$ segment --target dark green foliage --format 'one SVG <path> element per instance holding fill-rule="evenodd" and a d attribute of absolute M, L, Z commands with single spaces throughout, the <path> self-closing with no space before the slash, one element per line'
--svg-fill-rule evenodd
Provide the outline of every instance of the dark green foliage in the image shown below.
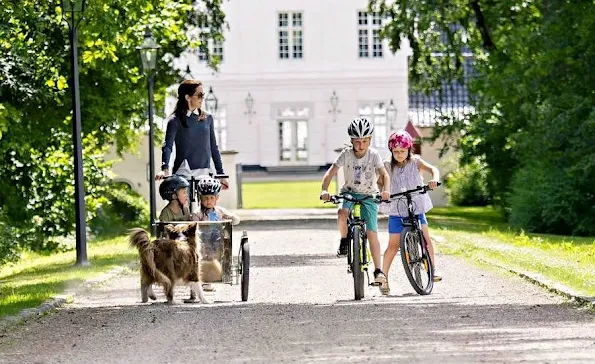
<path fill-rule="evenodd" d="M 491 204 L 491 200 L 487 188 L 487 172 L 485 164 L 478 161 L 473 162 L 461 166 L 449 174 L 445 179 L 446 185 L 446 189 L 449 199 L 449 203 L 459 206 L 485 206 Z"/>
<path fill-rule="evenodd" d="M 18 255 L 19 247 L 18 240 L 16 239 L 17 235 L 14 230 L 7 222 L 6 217 L 3 210 L 0 208 L 0 266 L 7 263 L 15 261 L 18 259 Z"/>
<path fill-rule="evenodd" d="M 592 0 L 528 0 L 469 1 L 465 0 L 434 1 L 420 0 L 398 0 L 389 5 L 383 0 L 370 0 L 370 7 L 391 17 L 384 31 L 394 49 L 399 49 L 402 39 L 409 39 L 413 47 L 411 78 L 415 89 L 426 90 L 437 89 L 443 80 L 460 78 L 462 50 L 466 48 L 473 53 L 475 74 L 469 84 L 474 112 L 462 120 L 449 120 L 435 127 L 435 137 L 450 137 L 451 144 L 460 150 L 463 164 L 479 158 L 486 163 L 487 189 L 494 203 L 505 209 L 514 225 L 533 231 L 595 235 L 595 190 L 593 183 L 595 176 L 595 133 L 594 128 L 595 90 L 595 7 Z M 447 42 L 442 43 L 437 38 L 441 31 L 446 34 Z"/>
<path fill-rule="evenodd" d="M 59 238 L 72 235 L 75 225 L 71 88 L 68 83 L 70 76 L 70 45 L 67 25 L 63 20 L 59 0 L 0 0 L 0 122 L 0 201 L 4 214 L 1 220 L 8 228 L 4 231 L 23 247 L 38 250 L 51 248 Z M 142 73 L 140 58 L 136 47 L 141 44 L 146 24 L 150 26 L 155 40 L 161 47 L 155 75 L 155 92 L 156 110 L 162 110 L 167 87 L 179 81 L 181 71 L 173 68 L 173 60 L 184 51 L 209 50 L 195 37 L 190 36 L 188 31 L 200 24 L 209 26 L 208 38 L 221 39 L 226 17 L 221 10 L 222 0 L 111 0 L 88 0 L 84 18 L 79 24 L 78 44 L 86 213 L 86 220 L 91 221 L 105 198 L 110 165 L 104 161 L 105 151 L 112 146 L 121 152 L 138 143 L 138 132 L 148 126 L 145 117 L 147 100 L 146 77 Z M 216 68 L 219 60 L 212 58 L 208 65 Z M 0 263 L 5 257 L 0 249 Z"/>
<path fill-rule="evenodd" d="M 94 234 L 100 236 L 113 236 L 125 233 L 127 229 L 135 227 L 143 227 L 147 230 L 150 222 L 149 209 L 147 202 L 141 195 L 134 191 L 126 183 L 109 183 L 106 190 L 106 202 L 101 205 L 97 212 L 97 216 L 90 222 L 89 227 Z"/>

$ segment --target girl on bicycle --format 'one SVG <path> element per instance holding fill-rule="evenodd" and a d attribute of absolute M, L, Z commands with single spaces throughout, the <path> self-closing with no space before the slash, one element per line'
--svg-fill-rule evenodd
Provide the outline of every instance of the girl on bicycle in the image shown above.
<path fill-rule="evenodd" d="M 408 132 L 401 130 L 390 135 L 388 142 L 388 148 L 392 153 L 390 162 L 384 162 L 389 173 L 391 194 L 397 193 L 423 185 L 422 172 L 431 173 L 432 179 L 427 183 L 431 190 L 436 188 L 439 180 L 439 170 L 434 166 L 426 162 L 418 155 L 412 154 L 413 139 Z M 388 227 L 389 233 L 389 242 L 383 258 L 383 270 L 387 277 L 392 262 L 399 249 L 400 234 L 403 229 L 402 218 L 408 216 L 407 205 L 399 200 L 394 200 L 381 206 L 381 210 L 389 215 Z M 441 281 L 442 276 L 436 267 L 436 262 L 432 243 L 425 214 L 433 207 L 429 194 L 417 194 L 413 196 L 414 213 L 418 216 L 434 268 L 434 282 Z M 381 293 L 387 295 L 390 291 L 388 281 L 380 287 Z M 381 179 L 378 186 L 382 186 Z"/>

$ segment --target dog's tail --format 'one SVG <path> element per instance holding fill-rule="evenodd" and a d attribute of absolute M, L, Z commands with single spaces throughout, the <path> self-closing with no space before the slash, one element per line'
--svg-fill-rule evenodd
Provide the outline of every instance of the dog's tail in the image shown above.
<path fill-rule="evenodd" d="M 157 268 L 155 264 L 154 253 L 148 232 L 141 228 L 136 228 L 129 231 L 129 245 L 138 249 L 141 260 L 141 269 L 142 269 L 157 282 L 161 283 L 163 286 L 165 291 L 167 292 L 172 283 L 170 279 L 160 271 Z"/>

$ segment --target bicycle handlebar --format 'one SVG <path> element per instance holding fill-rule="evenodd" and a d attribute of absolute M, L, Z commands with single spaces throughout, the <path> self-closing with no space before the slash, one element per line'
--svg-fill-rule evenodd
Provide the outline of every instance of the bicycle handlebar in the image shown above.
<path fill-rule="evenodd" d="M 361 202 L 368 199 L 374 199 L 374 202 L 378 203 L 382 202 L 380 194 L 368 195 L 367 195 L 362 198 L 357 198 L 352 195 L 348 193 L 342 193 L 338 195 L 330 195 L 330 199 L 327 201 L 323 201 L 326 203 L 330 202 L 336 204 L 340 203 L 341 200 L 346 200 L 352 202 Z"/>
<path fill-rule="evenodd" d="M 418 192 L 421 194 L 425 193 L 430 190 L 431 190 L 428 185 L 422 185 L 424 186 L 419 186 L 413 189 L 404 191 L 394 194 L 390 194 L 390 199 L 392 199 L 396 197 L 408 195 L 412 195 L 414 193 Z M 441 186 L 441 182 L 437 182 L 437 186 Z"/>

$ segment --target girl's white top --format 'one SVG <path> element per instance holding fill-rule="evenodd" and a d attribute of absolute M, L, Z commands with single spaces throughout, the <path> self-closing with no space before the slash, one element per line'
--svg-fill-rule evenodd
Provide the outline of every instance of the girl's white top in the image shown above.
<path fill-rule="evenodd" d="M 391 171 L 391 161 L 385 162 L 385 166 L 390 176 L 391 190 L 391 194 L 402 192 L 408 190 L 413 189 L 424 184 L 419 167 L 419 156 L 416 155 L 411 157 L 408 163 L 403 167 L 394 166 Z M 394 199 L 389 203 L 381 203 L 379 207 L 380 212 L 393 216 L 405 217 L 408 216 L 406 197 L 401 196 Z M 418 215 L 429 211 L 433 206 L 428 193 L 421 194 L 415 193 L 412 197 L 414 214 Z"/>

